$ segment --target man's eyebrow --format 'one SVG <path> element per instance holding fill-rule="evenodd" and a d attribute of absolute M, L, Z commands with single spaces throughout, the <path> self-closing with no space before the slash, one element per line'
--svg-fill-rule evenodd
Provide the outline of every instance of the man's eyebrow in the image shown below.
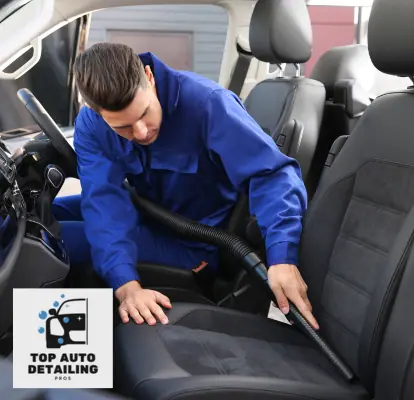
<path fill-rule="evenodd" d="M 129 127 L 132 125 L 125 125 L 121 126 L 112 126 L 113 129 L 120 129 Z M 149 108 L 149 106 L 147 106 L 142 114 L 137 120 L 140 120 L 147 112 Z"/>

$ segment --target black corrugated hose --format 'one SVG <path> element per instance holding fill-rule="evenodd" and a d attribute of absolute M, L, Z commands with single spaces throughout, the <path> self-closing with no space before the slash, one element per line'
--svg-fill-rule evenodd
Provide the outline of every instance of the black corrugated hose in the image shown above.
<path fill-rule="evenodd" d="M 126 189 L 130 192 L 132 200 L 135 206 L 146 214 L 170 228 L 180 235 L 188 239 L 214 245 L 219 248 L 228 250 L 235 258 L 240 260 L 244 268 L 257 279 L 258 278 L 265 286 L 268 291 L 272 301 L 276 302 L 275 297 L 268 284 L 267 269 L 264 264 L 257 255 L 241 238 L 214 227 L 195 222 L 166 210 L 150 201 L 139 196 L 136 193 L 129 185 L 125 184 Z M 351 370 L 339 357 L 311 326 L 301 314 L 294 304 L 289 302 L 290 311 L 287 317 L 316 343 L 321 350 L 336 367 L 341 374 L 346 380 L 350 381 L 355 377 Z"/>

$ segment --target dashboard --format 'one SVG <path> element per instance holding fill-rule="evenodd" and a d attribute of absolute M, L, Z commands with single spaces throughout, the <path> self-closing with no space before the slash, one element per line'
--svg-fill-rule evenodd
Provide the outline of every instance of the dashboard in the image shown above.
<path fill-rule="evenodd" d="M 15 138 L 11 137 L 3 138 L 2 140 L 8 150 L 12 154 L 14 154 L 16 150 L 24 146 L 28 141 L 33 139 L 41 133 L 41 131 L 35 133 L 22 136 L 19 136 Z M 72 126 L 70 127 L 60 127 L 65 137 L 73 148 L 73 143 L 74 127 Z"/>
<path fill-rule="evenodd" d="M 15 165 L 12 159 L 0 148 L 0 295 L 1 295 L 11 277 L 19 257 L 23 242 L 26 228 L 26 206 L 18 185 L 16 179 L 17 174 Z"/>

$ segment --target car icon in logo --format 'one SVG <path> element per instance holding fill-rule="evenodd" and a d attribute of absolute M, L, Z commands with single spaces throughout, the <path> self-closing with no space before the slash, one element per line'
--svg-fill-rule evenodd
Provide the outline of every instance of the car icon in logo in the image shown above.
<path fill-rule="evenodd" d="M 46 321 L 46 348 L 59 348 L 66 345 L 75 344 L 81 344 L 86 345 L 88 342 L 88 299 L 84 298 L 65 300 L 58 309 L 52 308 L 49 311 L 49 316 Z"/>

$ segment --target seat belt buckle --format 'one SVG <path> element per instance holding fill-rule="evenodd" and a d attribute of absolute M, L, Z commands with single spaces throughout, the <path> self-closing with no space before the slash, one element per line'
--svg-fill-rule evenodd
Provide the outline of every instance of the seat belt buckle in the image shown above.
<path fill-rule="evenodd" d="M 198 267 L 192 269 L 192 272 L 196 274 L 200 273 L 203 270 L 208 266 L 208 263 L 206 261 L 202 261 L 199 266 L 196 266 Z"/>

